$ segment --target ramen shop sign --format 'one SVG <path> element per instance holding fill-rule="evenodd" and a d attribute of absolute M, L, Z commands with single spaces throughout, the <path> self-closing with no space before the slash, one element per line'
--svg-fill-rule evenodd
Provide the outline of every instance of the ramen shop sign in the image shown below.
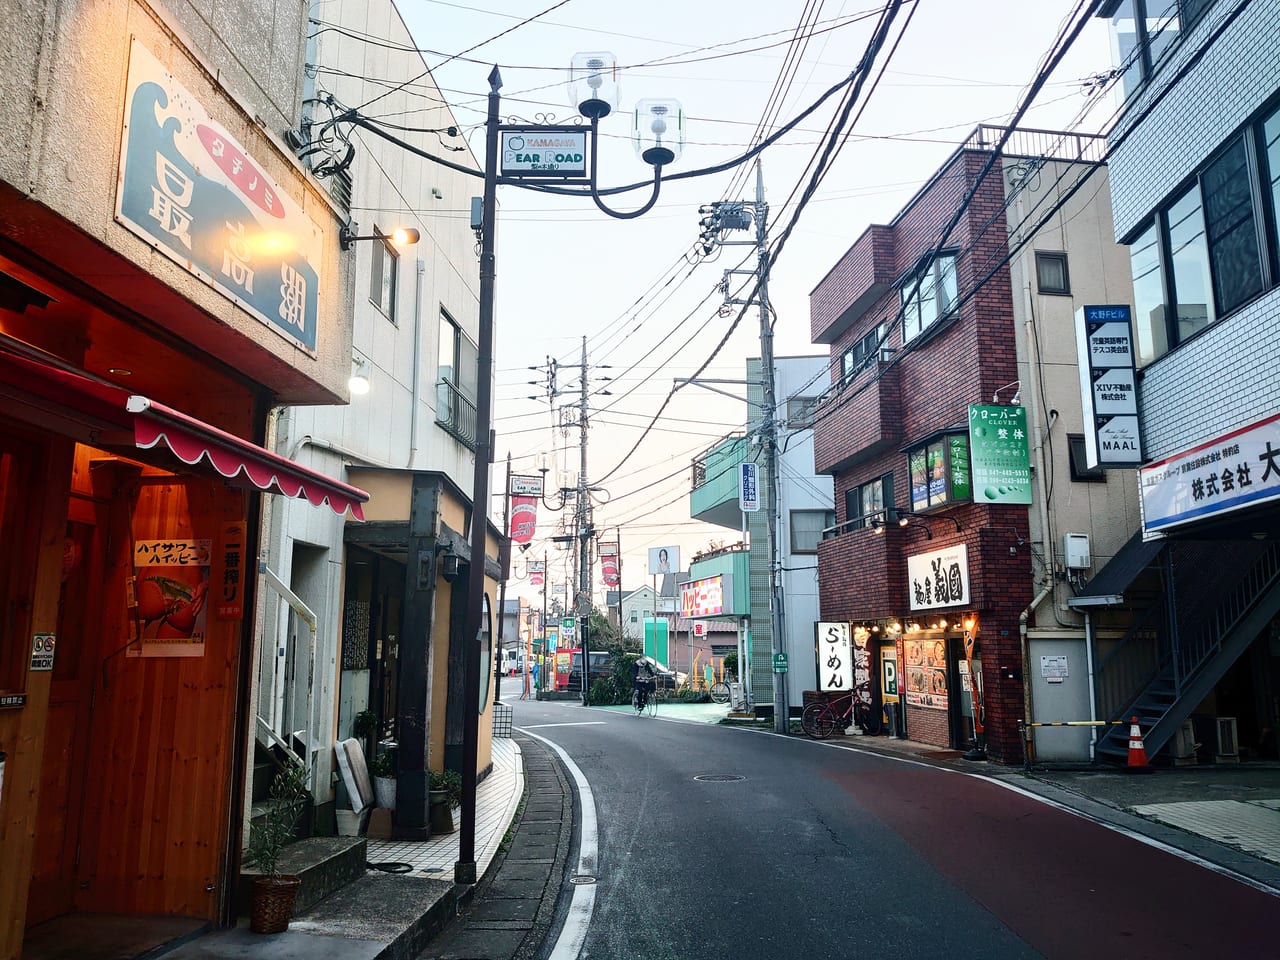
<path fill-rule="evenodd" d="M 687 582 L 681 586 L 681 616 L 685 619 L 716 616 L 729 612 L 726 608 L 726 596 L 729 592 L 728 579 L 724 574 Z"/>

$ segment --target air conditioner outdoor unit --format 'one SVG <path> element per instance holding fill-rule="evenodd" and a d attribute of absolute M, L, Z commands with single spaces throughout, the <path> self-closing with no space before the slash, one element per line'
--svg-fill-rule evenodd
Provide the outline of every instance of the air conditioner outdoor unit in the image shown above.
<path fill-rule="evenodd" d="M 1236 717 L 1216 717 L 1215 722 L 1217 733 L 1217 751 L 1214 760 L 1219 763 L 1238 763 L 1239 759 Z"/>
<path fill-rule="evenodd" d="M 1172 760 L 1175 765 L 1193 765 L 1197 763 L 1197 749 L 1199 745 L 1195 741 L 1194 722 L 1188 719 L 1182 723 L 1174 738 L 1172 746 Z"/>

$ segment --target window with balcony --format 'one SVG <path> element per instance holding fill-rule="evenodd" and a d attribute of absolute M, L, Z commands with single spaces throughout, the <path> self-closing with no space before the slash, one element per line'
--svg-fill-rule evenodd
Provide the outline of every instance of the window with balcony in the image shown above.
<path fill-rule="evenodd" d="M 792 554 L 815 554 L 822 537 L 822 530 L 835 525 L 835 512 L 827 510 L 792 510 L 790 514 L 790 538 Z"/>
<path fill-rule="evenodd" d="M 440 319 L 436 422 L 473 450 L 476 442 L 476 404 L 478 368 L 477 349 L 447 313 L 442 310 Z"/>
<path fill-rule="evenodd" d="M 370 244 L 371 254 L 371 275 L 370 300 L 382 313 L 394 322 L 396 321 L 395 308 L 398 266 L 398 256 L 394 248 L 384 241 L 376 241 Z M 375 226 L 375 233 L 382 233 L 380 229 Z"/>
<path fill-rule="evenodd" d="M 887 508 L 893 505 L 893 487 L 891 474 L 886 474 L 846 491 L 846 511 L 847 519 L 845 527 L 849 529 L 858 529 L 870 526 L 873 520 L 884 522 L 887 518 Z"/>
<path fill-rule="evenodd" d="M 939 320 L 949 315 L 955 310 L 958 299 L 955 251 L 941 254 L 923 264 L 900 282 L 899 292 L 903 315 L 903 343 L 908 342 L 921 334 Z"/>
<path fill-rule="evenodd" d="M 1276 213 L 1280 200 L 1280 110 L 1275 109 L 1232 138 L 1197 172 L 1190 186 L 1163 205 L 1130 246 L 1139 365 L 1150 363 L 1244 305 L 1275 284 L 1278 274 Z"/>

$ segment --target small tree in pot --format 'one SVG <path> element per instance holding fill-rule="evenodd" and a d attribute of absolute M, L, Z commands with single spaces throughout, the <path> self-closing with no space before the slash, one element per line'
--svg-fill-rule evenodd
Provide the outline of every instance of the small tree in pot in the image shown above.
<path fill-rule="evenodd" d="M 256 867 L 261 874 L 253 880 L 252 888 L 250 929 L 258 933 L 276 933 L 286 931 L 292 918 L 300 877 L 279 874 L 278 863 L 282 850 L 293 838 L 293 833 L 309 799 L 307 791 L 308 774 L 304 764 L 289 758 L 271 784 L 267 809 L 260 820 L 251 824 L 249 841 L 245 859 L 246 865 Z"/>
<path fill-rule="evenodd" d="M 454 827 L 452 810 L 460 805 L 462 782 L 460 773 L 453 770 L 446 770 L 442 772 L 431 772 L 429 778 L 429 814 L 432 833 L 453 833 Z"/>
<path fill-rule="evenodd" d="M 374 780 L 375 793 L 378 806 L 394 810 L 396 802 L 397 757 L 395 748 L 385 748 L 377 755 L 369 766 L 369 771 Z"/>

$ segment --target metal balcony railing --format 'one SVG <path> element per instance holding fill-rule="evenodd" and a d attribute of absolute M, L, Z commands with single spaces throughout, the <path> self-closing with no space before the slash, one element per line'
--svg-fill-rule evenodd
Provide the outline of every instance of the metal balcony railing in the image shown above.
<path fill-rule="evenodd" d="M 477 417 L 475 404 L 459 387 L 447 379 L 441 379 L 437 386 L 436 423 L 472 450 L 476 448 Z"/>

